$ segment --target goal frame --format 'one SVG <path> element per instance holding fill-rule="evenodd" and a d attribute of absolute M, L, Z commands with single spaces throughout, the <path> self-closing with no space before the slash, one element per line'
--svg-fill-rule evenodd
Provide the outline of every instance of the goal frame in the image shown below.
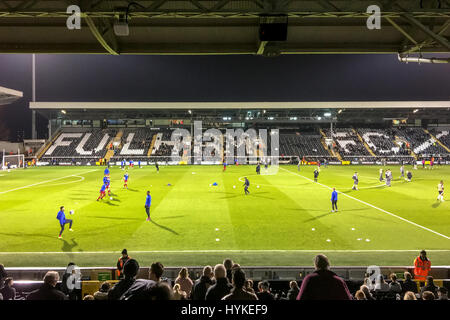
<path fill-rule="evenodd" d="M 8 159 L 14 158 L 17 160 L 16 164 L 13 165 L 16 167 L 11 167 L 11 169 L 18 168 L 24 168 L 25 164 L 25 158 L 24 154 L 19 154 L 9 155 L 3 154 L 2 161 L 2 165 L 1 169 L 3 170 L 7 170 L 8 169 L 7 165 Z"/>

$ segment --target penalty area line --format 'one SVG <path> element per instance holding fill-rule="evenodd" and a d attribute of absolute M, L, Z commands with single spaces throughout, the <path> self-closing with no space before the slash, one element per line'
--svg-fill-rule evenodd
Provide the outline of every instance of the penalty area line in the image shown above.
<path fill-rule="evenodd" d="M 435 234 L 444 238 L 450 241 L 450 237 L 423 226 L 411 221 L 397 215 L 385 210 L 375 206 L 362 200 L 356 198 L 341 192 L 338 193 L 342 194 L 342 195 L 361 203 L 394 217 L 408 223 L 425 230 Z M 326 185 L 322 184 L 318 182 L 315 182 L 311 179 L 297 173 L 284 168 L 280 168 L 290 173 L 298 176 L 308 180 L 311 182 L 315 183 L 330 190 L 332 190 L 332 188 Z"/>
<path fill-rule="evenodd" d="M 39 185 L 67 178 L 75 176 L 75 178 L 78 174 L 74 174 L 70 175 L 62 177 L 44 181 L 16 188 L 0 192 L 0 195 L 19 190 L 28 188 Z M 93 169 L 95 170 L 91 170 L 80 173 L 79 174 L 84 174 L 88 173 L 99 170 L 97 169 Z"/>

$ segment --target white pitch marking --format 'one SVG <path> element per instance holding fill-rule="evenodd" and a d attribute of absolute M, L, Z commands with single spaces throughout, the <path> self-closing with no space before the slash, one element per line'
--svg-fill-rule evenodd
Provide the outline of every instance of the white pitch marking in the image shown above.
<path fill-rule="evenodd" d="M 229 253 L 233 252 L 244 253 L 279 252 L 296 252 L 303 253 L 312 252 L 340 252 L 344 253 L 353 252 L 357 253 L 370 252 L 419 252 L 423 249 L 421 248 L 418 249 L 394 250 L 385 249 L 387 250 L 376 250 L 378 249 L 370 250 L 323 250 L 319 249 L 315 250 L 252 250 L 172 250 L 174 251 L 168 250 L 142 251 L 130 251 L 130 253 Z M 0 252 L 0 255 L 7 255 L 14 254 L 18 255 L 23 254 L 90 254 L 114 254 L 121 253 L 121 251 L 93 251 L 71 252 L 44 252 Z M 450 252 L 450 250 L 427 249 L 426 252 Z"/>
<path fill-rule="evenodd" d="M 423 226 L 411 221 L 394 214 L 390 212 L 375 206 L 362 200 L 356 198 L 346 194 L 338 191 L 340 194 L 354 200 L 364 204 L 382 212 L 387 214 L 418 227 L 435 234 L 447 239 L 450 240 L 450 237 Z M 318 182 L 314 182 L 313 180 L 306 177 L 295 172 L 280 167 L 280 169 L 287 171 L 290 173 L 301 177 L 324 187 L 330 190 L 332 190 L 332 188 L 326 185 L 322 184 Z"/>
<path fill-rule="evenodd" d="M 54 181 L 60 180 L 63 179 L 70 177 L 77 176 L 76 174 L 72 174 L 67 176 L 53 179 L 40 182 L 21 187 L 16 188 L 5 191 L 0 192 L 0 194 L 3 194 L 18 190 L 24 189 L 39 185 Z M 82 174 L 90 173 L 91 172 L 99 170 L 97 169 L 93 169 L 95 170 L 91 170 L 81 173 Z"/>

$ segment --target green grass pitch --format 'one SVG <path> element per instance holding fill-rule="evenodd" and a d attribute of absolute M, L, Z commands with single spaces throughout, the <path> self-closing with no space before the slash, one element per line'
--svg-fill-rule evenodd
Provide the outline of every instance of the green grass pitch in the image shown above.
<path fill-rule="evenodd" d="M 329 255 L 332 265 L 411 265 L 419 249 L 427 249 L 433 265 L 450 265 L 450 202 L 437 203 L 437 186 L 441 178 L 450 189 L 450 167 L 412 170 L 413 182 L 401 180 L 399 166 L 391 166 L 394 180 L 389 189 L 378 182 L 378 166 L 331 166 L 321 169 L 318 184 L 312 182 L 314 166 L 303 166 L 299 172 L 296 166 L 281 166 L 277 174 L 256 176 L 254 166 L 232 166 L 223 172 L 221 166 L 161 166 L 158 174 L 153 166 L 129 169 L 129 190 L 123 189 L 122 179 L 124 171 L 117 167 L 111 167 L 111 185 L 113 200 L 96 201 L 103 177 L 103 167 L 45 167 L 0 172 L 0 262 L 8 266 L 64 266 L 71 260 L 82 266 L 113 266 L 124 247 L 144 266 L 158 260 L 170 266 L 215 264 L 229 256 L 242 265 L 311 265 L 313 256 L 319 252 Z M 60 205 L 65 205 L 68 218 L 70 210 L 75 210 L 73 232 L 66 227 L 62 240 L 58 239 L 59 226 L 56 216 Z M 339 212 L 331 213 L 331 190 L 327 187 L 336 187 L 339 192 Z M 144 206 L 147 189 L 152 193 L 151 222 L 147 222 Z M 350 190 L 354 181 L 350 178 L 355 170 L 360 174 L 360 191 Z M 244 196 L 242 176 L 247 176 L 250 181 L 250 195 Z M 209 186 L 216 181 L 219 186 Z"/>

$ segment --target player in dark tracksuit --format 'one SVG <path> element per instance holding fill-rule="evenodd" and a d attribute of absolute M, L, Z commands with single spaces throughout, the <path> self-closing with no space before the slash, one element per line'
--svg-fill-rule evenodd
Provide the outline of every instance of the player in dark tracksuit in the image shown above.
<path fill-rule="evenodd" d="M 244 185 L 244 189 L 245 195 L 246 195 L 250 193 L 248 190 L 250 184 L 248 179 L 246 178 L 248 177 L 245 177 L 245 181 L 243 187 Z"/>
<path fill-rule="evenodd" d="M 258 176 L 260 173 L 260 165 L 259 162 L 256 168 L 256 172 Z"/>
<path fill-rule="evenodd" d="M 69 230 L 72 231 L 72 225 L 73 221 L 70 219 L 66 219 L 64 211 L 64 206 L 61 206 L 56 218 L 59 220 L 61 228 L 58 239 L 59 238 L 62 239 L 62 234 L 64 230 L 65 224 L 69 224 Z"/>
<path fill-rule="evenodd" d="M 159 171 L 159 166 L 157 162 L 155 162 L 155 166 L 158 173 Z"/>
<path fill-rule="evenodd" d="M 318 182 L 317 181 L 319 175 L 319 171 L 316 169 L 315 168 L 314 175 L 314 182 Z"/>
<path fill-rule="evenodd" d="M 334 187 L 333 190 L 331 197 L 332 207 L 332 212 L 336 212 L 338 211 L 337 204 L 338 198 L 338 194 Z"/>
<path fill-rule="evenodd" d="M 146 212 L 147 216 L 148 216 L 147 221 L 150 221 L 150 212 L 151 202 L 151 198 L 150 191 L 147 191 L 147 193 L 145 205 Z"/>

